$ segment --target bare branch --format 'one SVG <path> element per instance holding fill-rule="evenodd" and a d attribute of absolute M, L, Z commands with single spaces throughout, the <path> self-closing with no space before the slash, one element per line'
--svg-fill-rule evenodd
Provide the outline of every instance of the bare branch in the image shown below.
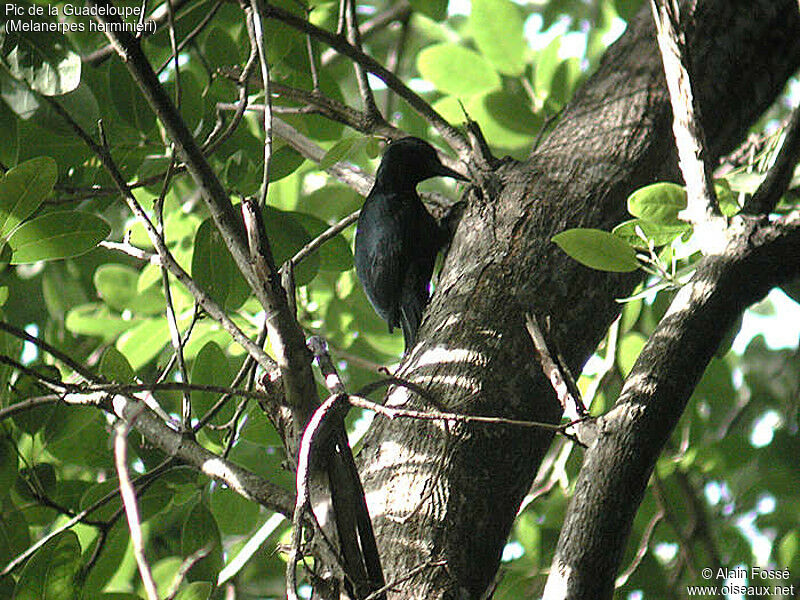
<path fill-rule="evenodd" d="M 580 392 L 572 375 L 559 355 L 552 338 L 549 334 L 549 320 L 546 320 L 547 331 L 543 330 L 539 325 L 535 315 L 528 313 L 526 317 L 526 327 L 536 350 L 538 354 L 539 362 L 546 376 L 550 382 L 564 410 L 572 403 L 579 417 L 585 417 L 587 413 Z"/>
<path fill-rule="evenodd" d="M 138 399 L 117 394 L 112 400 L 113 410 L 118 417 L 128 421 L 134 417 L 133 426 L 147 439 L 167 454 L 184 462 L 198 469 L 206 475 L 223 483 L 247 499 L 254 501 L 274 511 L 287 515 L 291 514 L 294 501 L 290 494 L 280 487 L 247 470 L 216 455 L 169 427 Z"/>
<path fill-rule="evenodd" d="M 401 97 L 436 129 L 446 142 L 465 160 L 469 154 L 469 146 L 461 133 L 451 125 L 425 101 L 408 87 L 395 75 L 379 63 L 350 44 L 342 37 L 317 27 L 298 17 L 278 7 L 265 3 L 264 16 L 280 21 L 327 44 L 360 65 L 365 69 L 376 76 Z"/>
<path fill-rule="evenodd" d="M 264 157 L 262 173 L 262 181 L 259 196 L 259 205 L 263 207 L 266 203 L 269 181 L 269 169 L 272 152 L 272 101 L 270 81 L 269 65 L 265 46 L 262 20 L 258 0 L 242 0 L 241 4 L 246 16 L 248 34 L 251 46 L 257 49 L 261 70 L 261 86 L 264 91 L 264 111 L 263 120 L 265 137 L 264 142 Z"/>
<path fill-rule="evenodd" d="M 693 92 L 690 71 L 691 64 L 678 2 L 674 0 L 651 0 L 651 6 L 656 26 L 657 38 L 662 57 L 673 113 L 673 130 L 679 155 L 679 165 L 686 184 L 688 206 L 679 216 L 702 230 L 702 242 L 712 252 L 721 250 L 725 242 L 723 234 L 725 226 L 718 204 L 712 178 L 711 167 L 708 163 L 704 132 L 700 120 L 699 106 Z"/>
<path fill-rule="evenodd" d="M 118 476 L 120 493 L 125 509 L 134 554 L 142 581 L 149 600 L 159 600 L 158 594 L 151 570 L 145 555 L 145 549 L 135 491 L 128 472 L 127 463 L 127 438 L 130 427 L 130 423 L 119 421 L 115 428 L 114 444 L 115 464 Z M 131 422 L 136 421 L 133 415 Z"/>
<path fill-rule="evenodd" d="M 286 592 L 289 600 L 298 600 L 297 589 L 296 566 L 300 558 L 304 513 L 310 509 L 310 500 L 309 479 L 313 451 L 321 442 L 320 438 L 323 434 L 327 419 L 332 418 L 335 413 L 340 410 L 347 396 L 340 394 L 329 397 L 314 413 L 308 423 L 303 433 L 299 448 L 296 481 L 297 491 L 292 521 L 293 525 L 292 541 L 286 568 Z M 363 572 L 361 581 L 366 581 L 366 572 Z"/>
<path fill-rule="evenodd" d="M 370 86 L 366 72 L 358 62 L 354 62 L 354 67 L 359 90 L 361 97 L 364 110 L 370 121 L 383 121 L 383 117 L 377 107 L 372 90 Z M 341 6 L 344 13 L 344 20 L 346 24 L 347 35 L 347 39 L 350 44 L 359 51 L 363 52 L 356 13 L 354 0 L 343 0 Z"/>

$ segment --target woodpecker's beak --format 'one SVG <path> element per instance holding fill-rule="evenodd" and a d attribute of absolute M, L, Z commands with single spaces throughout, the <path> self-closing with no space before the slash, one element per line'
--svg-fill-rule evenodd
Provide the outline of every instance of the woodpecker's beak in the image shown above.
<path fill-rule="evenodd" d="M 442 176 L 449 177 L 462 181 L 468 181 L 468 178 L 452 169 L 444 165 L 440 164 L 436 175 Z"/>

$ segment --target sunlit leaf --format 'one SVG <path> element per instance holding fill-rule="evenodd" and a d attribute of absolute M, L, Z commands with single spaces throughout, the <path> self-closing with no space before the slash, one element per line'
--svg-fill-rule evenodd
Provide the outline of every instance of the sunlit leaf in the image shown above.
<path fill-rule="evenodd" d="M 658 225 L 667 226 L 683 227 L 687 224 L 678 218 L 678 213 L 686 208 L 687 200 L 685 188 L 676 184 L 666 182 L 649 185 L 637 190 L 628 197 L 627 203 L 628 211 L 631 215 Z"/>
<path fill-rule="evenodd" d="M 417 56 L 417 66 L 422 76 L 436 86 L 440 91 L 460 97 L 465 97 L 494 90 L 500 87 L 500 77 L 486 59 L 475 52 L 457 44 L 449 43 L 444 43 L 426 47 Z"/>
<path fill-rule="evenodd" d="M 524 36 L 523 21 L 519 8 L 509 0 L 471 0 L 470 29 L 481 52 L 498 71 L 506 75 L 517 76 L 521 75 L 525 67 L 525 56 L 527 49 L 527 43 Z"/>
<path fill-rule="evenodd" d="M 0 60 L 12 76 L 27 83 L 34 91 L 46 96 L 54 96 L 67 93 L 75 89 L 80 84 L 81 68 L 80 56 L 70 49 L 68 40 L 62 33 L 55 31 L 45 31 L 37 32 L 13 30 L 14 24 L 30 23 L 32 21 L 53 21 L 45 6 L 29 4 L 23 0 L 16 0 L 15 5 L 26 12 L 24 16 L 16 18 L 6 12 L 3 26 L 0 29 Z M 30 10 L 34 7 L 42 12 L 32 16 Z"/>
<path fill-rule="evenodd" d="M 576 228 L 564 231 L 553 236 L 552 240 L 570 256 L 582 264 L 591 268 L 604 271 L 621 272 L 633 271 L 640 267 L 634 249 L 624 240 L 608 232 L 595 229 Z"/>

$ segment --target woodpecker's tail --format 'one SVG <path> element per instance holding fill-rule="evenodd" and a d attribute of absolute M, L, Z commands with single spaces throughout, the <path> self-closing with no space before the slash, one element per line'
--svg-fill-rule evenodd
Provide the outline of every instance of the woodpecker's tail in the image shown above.
<path fill-rule="evenodd" d="M 405 350 L 407 351 L 415 344 L 417 331 L 421 322 L 424 309 L 428 299 L 427 292 L 423 295 L 417 292 L 411 292 L 409 293 L 404 293 L 400 309 L 401 316 L 400 323 L 403 332 L 405 343 Z"/>

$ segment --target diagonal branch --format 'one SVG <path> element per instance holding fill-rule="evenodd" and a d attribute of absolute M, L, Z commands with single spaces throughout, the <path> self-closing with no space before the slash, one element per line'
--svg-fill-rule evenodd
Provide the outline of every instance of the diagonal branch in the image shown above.
<path fill-rule="evenodd" d="M 598 420 L 600 436 L 587 451 L 576 485 L 576 490 L 562 529 L 544 596 L 548 599 L 575 598 L 610 598 L 613 592 L 614 576 L 619 566 L 632 522 L 657 459 L 682 414 L 690 396 L 726 332 L 745 308 L 762 297 L 773 287 L 800 274 L 800 266 L 794 258 L 800 239 L 800 211 L 773 223 L 748 219 L 737 219 L 738 230 L 722 254 L 707 256 L 700 264 L 692 281 L 678 293 L 668 311 L 646 344 L 632 370 L 614 407 Z"/>
<path fill-rule="evenodd" d="M 690 70 L 689 50 L 683 28 L 688 19 L 682 18 L 677 0 L 651 0 L 651 6 L 656 26 L 657 38 L 662 57 L 673 113 L 673 128 L 679 159 L 679 166 L 686 185 L 688 206 L 679 216 L 700 228 L 698 238 L 712 250 L 721 250 L 725 237 L 720 235 L 725 226 L 715 193 L 704 133 L 701 125 L 699 104 L 693 91 Z"/>
<path fill-rule="evenodd" d="M 371 57 L 362 52 L 349 43 L 345 38 L 315 26 L 285 10 L 275 6 L 265 3 L 263 16 L 280 21 L 297 30 L 307 34 L 323 42 L 349 58 L 380 79 L 399 96 L 403 99 L 435 128 L 443 138 L 458 154 L 463 159 L 468 158 L 470 149 L 462 133 L 450 124 L 424 100 L 401 81 L 397 76 Z"/>
<path fill-rule="evenodd" d="M 211 168 L 201 149 L 160 84 L 137 39 L 119 28 L 120 19 L 113 15 L 102 15 L 97 18 L 107 25 L 105 33 L 120 55 L 143 94 L 165 128 L 177 151 L 200 190 L 214 222 L 238 267 L 265 310 L 270 339 L 282 376 L 286 399 L 292 409 L 296 430 L 300 431 L 318 404 L 317 392 L 311 370 L 310 357 L 301 328 L 289 310 L 285 294 L 277 278 L 261 272 L 252 261 L 243 226 L 225 190 Z M 89 0 L 96 7 L 109 7 L 109 0 Z"/>
<path fill-rule="evenodd" d="M 782 196 L 786 191 L 790 183 L 800 156 L 800 107 L 794 109 L 789 123 L 785 130 L 783 143 L 773 165 L 769 170 L 766 177 L 757 190 L 743 208 L 743 213 L 756 215 L 767 214 L 773 210 Z"/>

